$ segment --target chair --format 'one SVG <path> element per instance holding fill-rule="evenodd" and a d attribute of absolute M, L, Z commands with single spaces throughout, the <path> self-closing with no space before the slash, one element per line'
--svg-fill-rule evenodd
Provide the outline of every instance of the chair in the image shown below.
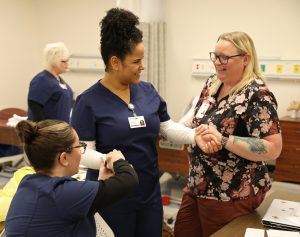
<path fill-rule="evenodd" d="M 6 237 L 5 230 L 6 229 L 3 229 L 0 235 L 0 237 Z"/>
<path fill-rule="evenodd" d="M 104 220 L 99 214 L 100 213 L 96 213 L 94 216 L 95 219 L 97 232 L 96 237 L 113 237 L 115 236 L 113 232 L 106 222 Z"/>

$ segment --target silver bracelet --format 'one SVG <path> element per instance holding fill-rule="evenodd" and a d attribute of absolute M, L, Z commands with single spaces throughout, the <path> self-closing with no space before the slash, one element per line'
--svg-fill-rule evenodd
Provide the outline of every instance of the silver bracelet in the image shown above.
<path fill-rule="evenodd" d="M 225 136 L 222 135 L 221 142 L 220 141 L 222 148 L 226 148 L 225 147 L 227 143 L 229 138 Z"/>

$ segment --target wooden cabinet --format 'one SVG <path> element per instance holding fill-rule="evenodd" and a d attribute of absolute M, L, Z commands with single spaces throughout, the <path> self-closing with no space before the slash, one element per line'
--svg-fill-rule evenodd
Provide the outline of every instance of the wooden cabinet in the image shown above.
<path fill-rule="evenodd" d="M 166 172 L 178 174 L 183 176 L 188 175 L 189 166 L 188 159 L 187 145 L 183 146 L 182 149 L 177 150 L 179 149 L 165 148 L 163 145 L 162 147 L 160 141 L 158 141 L 157 144 L 158 159 L 159 169 L 162 172 Z"/>
<path fill-rule="evenodd" d="M 288 117 L 283 117 L 280 121 L 282 132 L 283 143 L 283 147 L 282 152 L 280 156 L 276 161 L 276 166 L 274 174 L 274 179 L 278 181 L 296 182 L 300 183 L 300 118 L 295 119 Z"/>
<path fill-rule="evenodd" d="M 15 128 L 9 127 L 7 127 L 6 123 L 7 123 L 9 118 L 10 118 L 15 114 L 21 116 L 26 116 L 27 114 L 28 113 L 24 110 L 17 108 L 5 108 L 7 109 L 0 110 L 0 144 L 4 144 L 20 146 L 21 142 L 18 136 L 17 135 Z"/>

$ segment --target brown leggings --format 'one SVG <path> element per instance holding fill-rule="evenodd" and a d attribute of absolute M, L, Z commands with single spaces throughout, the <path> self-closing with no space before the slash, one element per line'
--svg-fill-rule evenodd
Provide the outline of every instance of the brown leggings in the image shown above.
<path fill-rule="evenodd" d="M 261 194 L 255 195 L 251 193 L 248 199 L 226 202 L 220 201 L 195 197 L 187 193 L 186 192 L 183 196 L 181 205 L 178 213 L 176 219 L 174 230 L 175 237 L 208 237 L 234 219 L 240 216 L 245 215 L 250 213 L 260 205 L 264 198 L 265 194 Z"/>

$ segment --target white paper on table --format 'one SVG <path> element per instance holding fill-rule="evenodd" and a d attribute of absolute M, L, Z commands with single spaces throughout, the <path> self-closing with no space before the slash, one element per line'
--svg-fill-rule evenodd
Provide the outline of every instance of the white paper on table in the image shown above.
<path fill-rule="evenodd" d="M 265 230 L 261 229 L 251 228 L 247 228 L 245 233 L 244 237 L 264 237 L 264 234 Z"/>
<path fill-rule="evenodd" d="M 282 236 L 287 237 L 300 237 L 300 233 L 299 232 L 287 231 L 277 230 L 273 230 L 269 229 L 271 230 L 267 230 L 267 233 L 268 237 L 284 237 Z"/>
<path fill-rule="evenodd" d="M 283 225 L 287 225 L 296 227 L 300 228 L 300 202 L 296 202 L 278 199 L 274 199 L 271 204 L 262 220 L 262 223 L 266 225 L 270 225 L 276 223 Z"/>

